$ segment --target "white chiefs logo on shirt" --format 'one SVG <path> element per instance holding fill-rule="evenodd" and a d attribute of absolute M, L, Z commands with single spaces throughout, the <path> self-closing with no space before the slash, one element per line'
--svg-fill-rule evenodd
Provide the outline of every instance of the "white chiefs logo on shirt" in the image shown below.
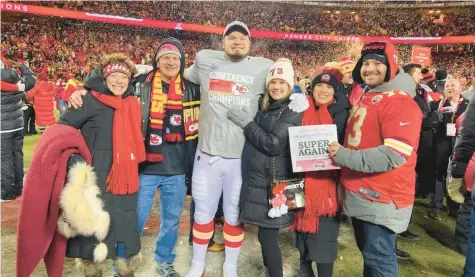
<path fill-rule="evenodd" d="M 250 92 L 250 90 L 246 85 L 238 83 L 234 83 L 231 88 L 231 91 L 233 95 L 240 96 L 246 94 Z"/>

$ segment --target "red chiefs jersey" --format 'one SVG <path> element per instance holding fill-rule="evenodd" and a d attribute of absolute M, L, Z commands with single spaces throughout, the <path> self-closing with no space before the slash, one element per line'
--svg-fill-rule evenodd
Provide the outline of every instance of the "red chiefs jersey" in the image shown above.
<path fill-rule="evenodd" d="M 351 150 L 362 150 L 385 145 L 406 159 L 406 163 L 399 167 L 386 172 L 378 173 L 362 173 L 343 167 L 341 174 L 341 182 L 345 188 L 373 201 L 389 203 L 393 200 L 398 208 L 403 208 L 413 204 L 415 191 L 415 169 L 417 157 L 417 151 L 422 121 L 422 112 L 411 96 L 404 92 L 395 90 L 388 92 L 370 92 L 363 95 L 352 109 L 346 129 L 344 146 Z"/>

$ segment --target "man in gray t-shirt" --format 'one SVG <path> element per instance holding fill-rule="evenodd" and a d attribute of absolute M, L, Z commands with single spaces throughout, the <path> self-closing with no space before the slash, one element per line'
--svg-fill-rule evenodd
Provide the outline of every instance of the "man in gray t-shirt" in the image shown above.
<path fill-rule="evenodd" d="M 265 79 L 269 68 L 274 61 L 260 57 L 246 57 L 239 61 L 229 60 L 222 51 L 208 50 L 202 50 L 197 54 L 194 65 L 189 76 L 189 80 L 200 85 L 201 89 L 200 135 L 198 145 L 202 152 L 226 158 L 241 158 L 244 141 L 243 130 L 227 118 L 227 110 L 237 106 L 249 108 L 245 110 L 256 112 L 257 110 L 259 96 L 265 92 Z M 234 38 L 233 34 L 226 37 Z"/>
<path fill-rule="evenodd" d="M 201 277 L 205 269 L 205 264 L 207 247 L 213 233 L 214 217 L 222 193 L 225 222 L 223 227 L 226 259 L 223 268 L 223 277 L 237 277 L 237 262 L 244 235 L 244 226 L 238 221 L 239 211 L 239 202 L 242 179 L 241 168 L 241 155 L 245 140 L 243 129 L 228 119 L 227 114 L 229 109 L 238 107 L 241 112 L 247 114 L 250 123 L 258 108 L 258 99 L 265 91 L 265 80 L 269 69 L 273 62 L 269 59 L 248 56 L 251 44 L 249 28 L 243 23 L 235 20 L 226 27 L 222 43 L 224 51 L 204 50 L 197 53 L 194 65 L 185 71 L 185 78 L 200 85 L 201 89 L 200 123 L 199 130 L 198 149 L 195 157 L 192 184 L 192 194 L 195 207 L 193 230 L 193 256 L 191 268 L 185 277 Z M 293 94 L 294 99 L 288 107 L 295 111 L 301 112 L 310 106 L 305 95 Z"/>

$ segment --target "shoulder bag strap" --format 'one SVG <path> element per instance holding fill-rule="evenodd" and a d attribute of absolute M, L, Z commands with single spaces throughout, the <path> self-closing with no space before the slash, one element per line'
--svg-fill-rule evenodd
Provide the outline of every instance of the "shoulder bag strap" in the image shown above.
<path fill-rule="evenodd" d="M 272 176 L 274 184 L 276 182 L 275 173 L 275 157 L 272 157 L 272 174 L 274 176 Z M 289 105 L 284 105 L 284 106 L 280 111 L 277 118 L 277 121 L 280 119 L 284 111 L 288 106 Z M 275 123 L 277 124 L 277 122 Z"/>

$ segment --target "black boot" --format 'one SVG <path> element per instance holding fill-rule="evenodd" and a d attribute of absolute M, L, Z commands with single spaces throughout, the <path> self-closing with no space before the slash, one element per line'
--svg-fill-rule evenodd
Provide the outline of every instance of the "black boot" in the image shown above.
<path fill-rule="evenodd" d="M 312 268 L 312 261 L 311 261 L 301 258 L 300 261 L 300 266 L 299 273 L 298 277 L 315 277 L 315 275 Z"/>
<path fill-rule="evenodd" d="M 398 236 L 406 239 L 413 240 L 418 240 L 421 238 L 418 235 L 411 232 L 407 230 L 402 233 L 398 234 Z"/>
<path fill-rule="evenodd" d="M 1 190 L 1 200 L 4 201 L 11 201 L 16 199 L 17 195 L 16 187 L 15 186 L 11 186 L 7 188 L 2 187 Z"/>

